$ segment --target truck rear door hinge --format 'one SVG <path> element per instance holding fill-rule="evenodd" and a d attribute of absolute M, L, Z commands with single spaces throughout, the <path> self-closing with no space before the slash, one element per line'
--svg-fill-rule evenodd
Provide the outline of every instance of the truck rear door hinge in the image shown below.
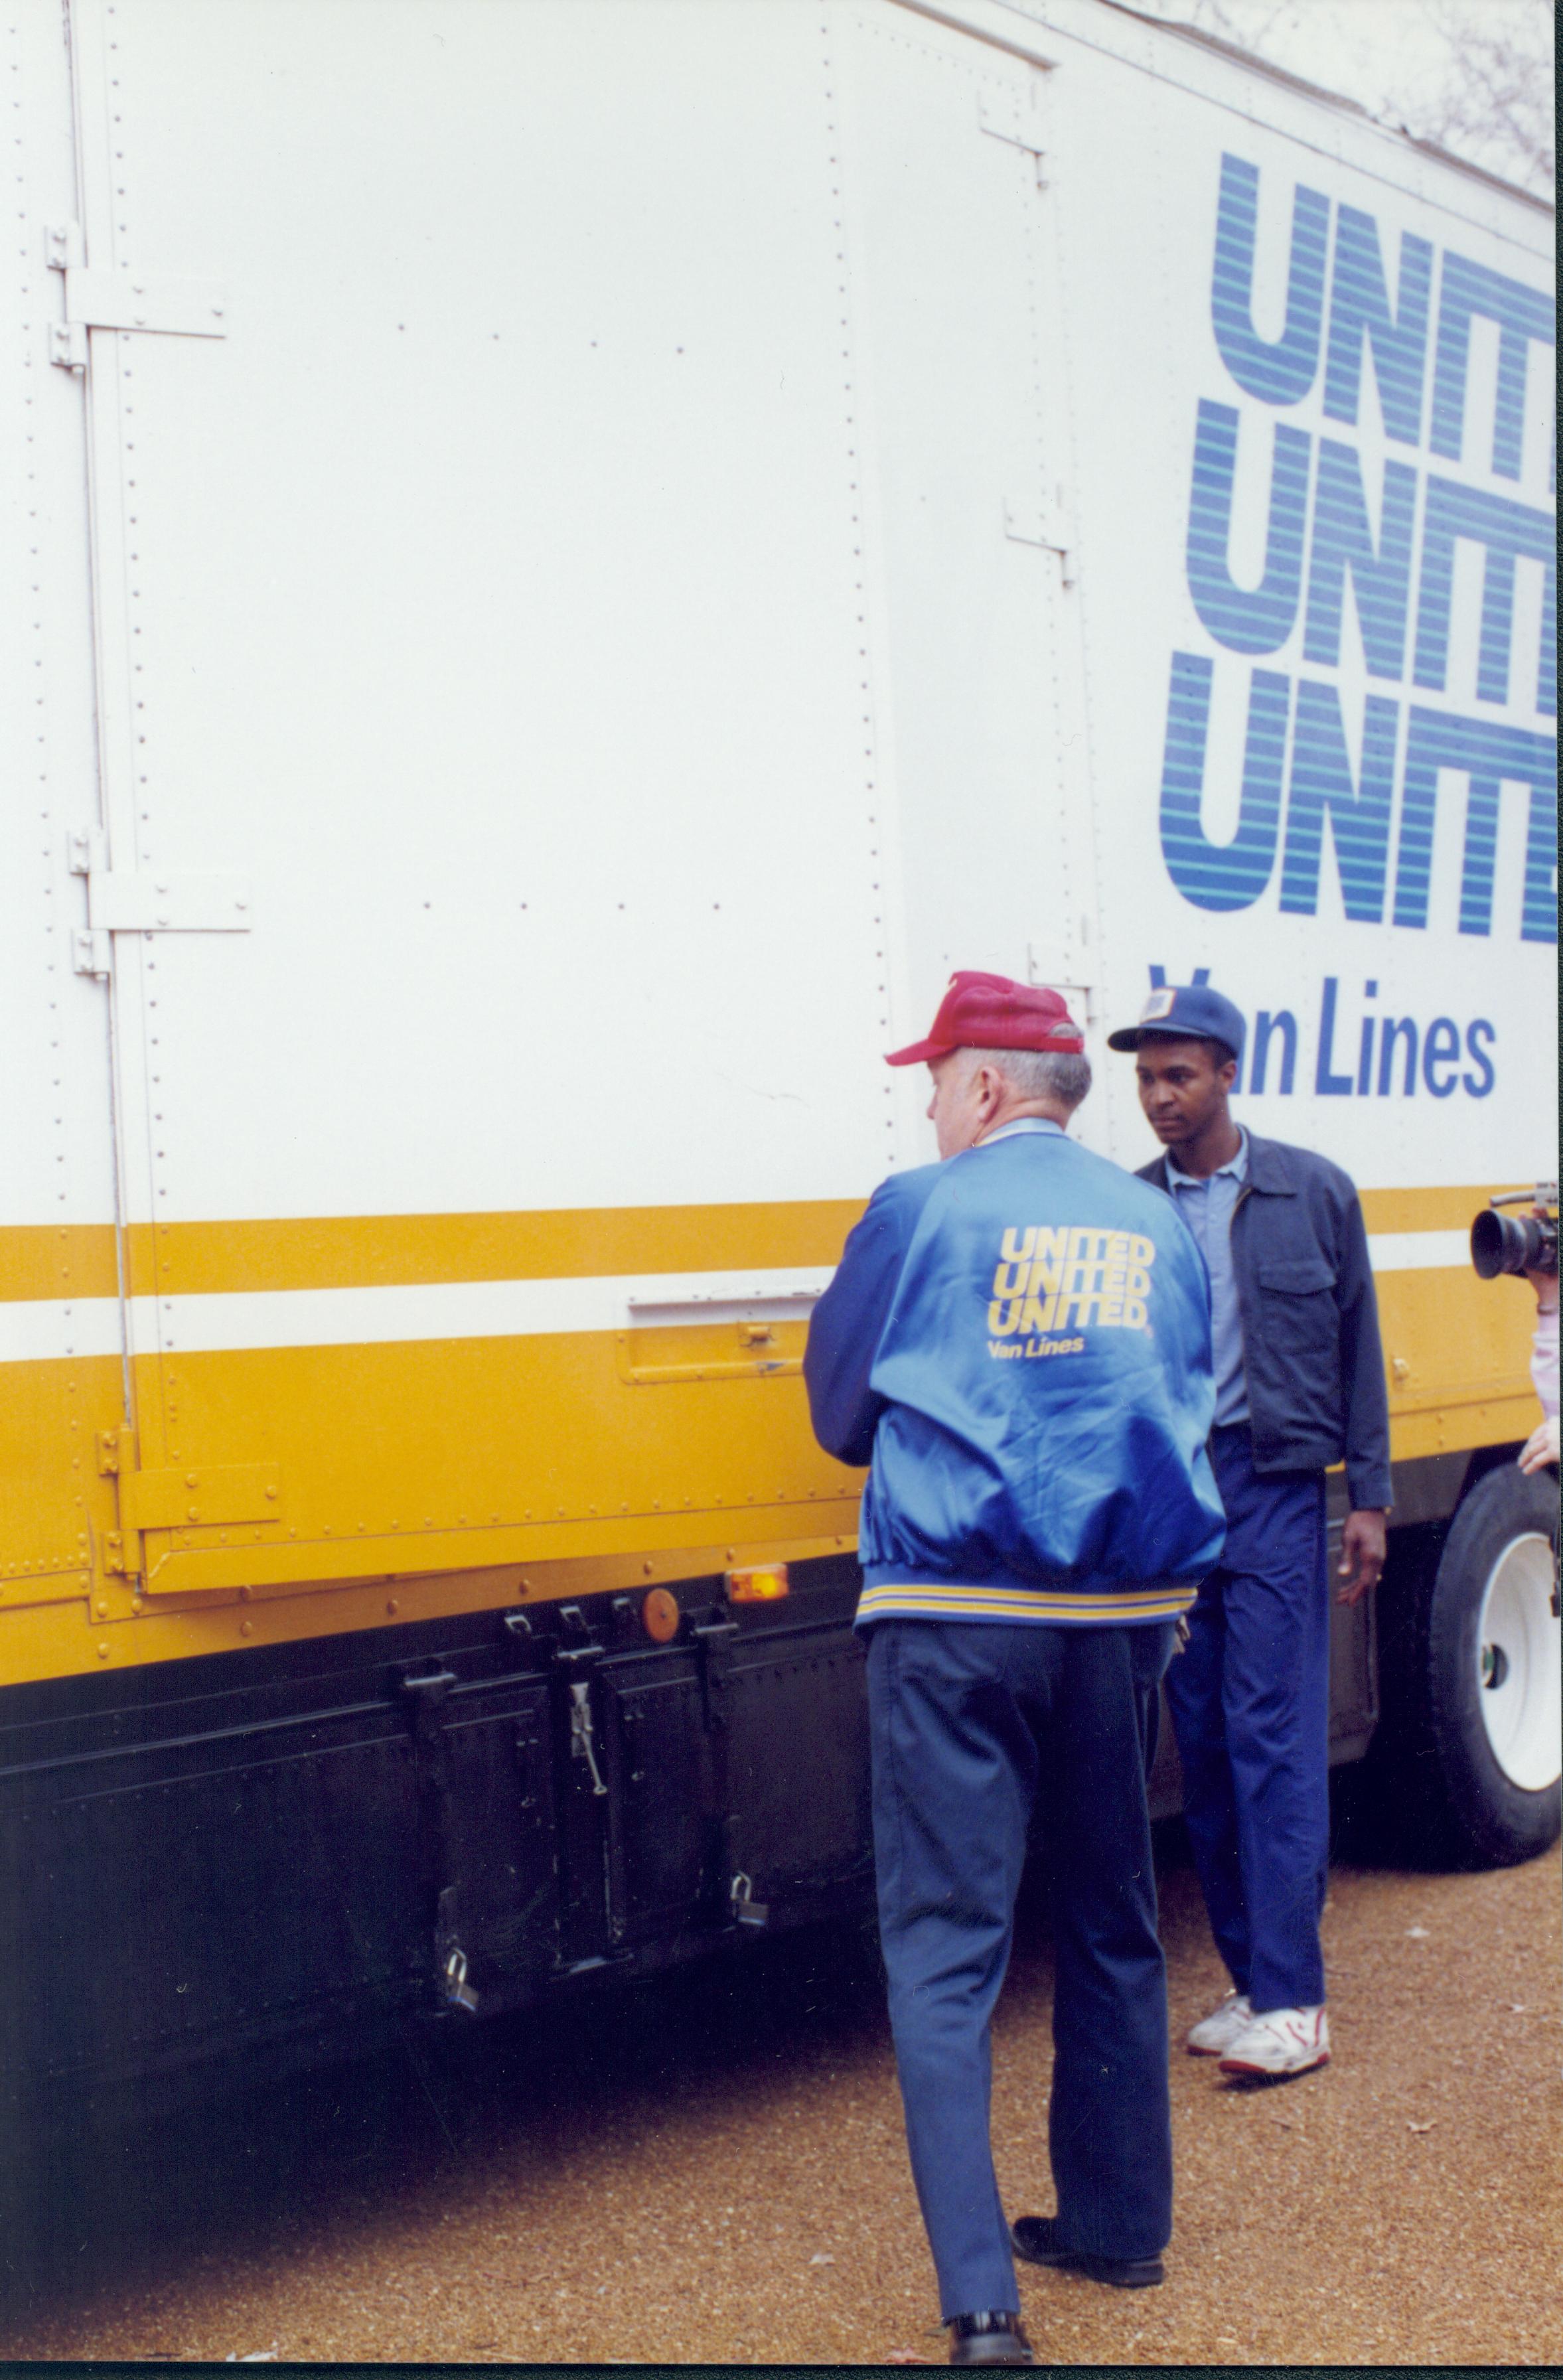
<path fill-rule="evenodd" d="M 1044 943 L 1027 942 L 1027 982 L 1058 990 L 1065 999 L 1076 1022 L 1087 1026 L 1097 1023 L 1100 1014 L 1097 985 L 1089 978 L 1096 970 L 1087 968 L 1080 954 L 1056 942 Z"/>
<path fill-rule="evenodd" d="M 978 92 L 978 123 L 982 132 L 1030 153 L 1034 160 L 1036 185 L 1040 189 L 1048 187 L 1044 167 L 1046 150 L 1040 120 L 1017 91 L 984 91 Z"/>
<path fill-rule="evenodd" d="M 49 226 L 45 234 L 46 262 L 65 278 L 65 320 L 50 326 L 50 360 L 73 372 L 86 370 L 89 331 L 95 328 L 217 338 L 227 336 L 227 292 L 221 283 L 158 273 L 111 273 L 87 267 L 80 225 L 74 223 Z"/>
<path fill-rule="evenodd" d="M 146 1531 L 176 1531 L 249 1524 L 254 1530 L 282 1522 L 284 1509 L 282 1472 L 277 1463 L 213 1465 L 202 1463 L 147 1471 L 139 1467 L 137 1432 L 124 1423 L 119 1427 L 96 1434 L 95 1448 L 98 1475 L 115 1482 L 117 1526 L 103 1537 L 103 1569 L 110 1574 L 138 1574 L 145 1569 L 141 1537 Z"/>
<path fill-rule="evenodd" d="M 1067 500 L 1061 490 L 1054 504 L 1007 497 L 1004 502 L 1004 535 L 1010 540 L 1058 553 L 1060 561 L 1062 585 L 1073 587 L 1076 577 L 1074 538 L 1069 524 Z"/>
<path fill-rule="evenodd" d="M 225 872 L 196 873 L 159 869 L 148 872 L 112 869 L 108 865 L 104 837 L 97 831 L 73 832 L 67 838 L 68 869 L 88 879 L 89 923 L 73 935 L 73 965 L 77 973 L 106 977 L 112 972 L 111 936 L 115 931 L 174 931 L 245 932 L 252 927 L 250 888 L 244 879 Z"/>
<path fill-rule="evenodd" d="M 122 1527 L 139 1532 L 250 1524 L 279 1524 L 283 1516 L 281 1472 L 277 1463 L 244 1464 L 175 1466 L 162 1469 L 120 1471 L 119 1494 Z"/>

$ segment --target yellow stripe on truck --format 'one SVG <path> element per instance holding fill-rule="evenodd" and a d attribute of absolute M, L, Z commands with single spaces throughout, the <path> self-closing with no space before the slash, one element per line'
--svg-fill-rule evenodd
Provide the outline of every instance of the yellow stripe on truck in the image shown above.
<path fill-rule="evenodd" d="M 850 1199 L 660 1208 L 605 1208 L 550 1211 L 244 1220 L 131 1225 L 126 1233 L 129 1293 L 156 1294 L 160 1285 L 187 1293 L 515 1279 L 545 1279 L 741 1267 L 833 1265 L 864 1202 Z M 0 1226 L 0 1301 L 117 1294 L 114 1227 Z M 1364 1191 L 1362 1207 L 1371 1234 L 1465 1228 L 1496 1189 L 1524 1188 L 1524 1184 Z"/>
<path fill-rule="evenodd" d="M 131 1292 L 153 1293 L 164 1288 L 188 1293 L 565 1278 L 835 1264 L 846 1235 L 864 1209 L 862 1199 L 653 1208 L 612 1208 L 547 1211 L 324 1218 L 134 1225 L 128 1232 Z"/>
<path fill-rule="evenodd" d="M 0 1305 L 16 1300 L 68 1300 L 79 1297 L 114 1297 L 119 1293 L 114 1226 L 106 1224 L 67 1226 L 0 1226 Z"/>
<path fill-rule="evenodd" d="M 125 1430 L 112 1231 L 103 1226 L 0 1231 L 0 1675 L 6 1682 L 494 1606 L 522 1594 L 553 1599 L 853 1545 L 860 1479 L 815 1446 L 798 1377 L 807 1298 L 794 1284 L 824 1281 L 859 1208 L 844 1202 L 179 1225 L 130 1233 L 137 1336 L 174 1342 L 131 1365 L 139 1434 Z M 1522 1439 L 1535 1417 L 1526 1363 L 1533 1302 L 1524 1281 L 1484 1282 L 1446 1257 L 1488 1189 L 1367 1192 L 1369 1233 L 1406 1261 L 1378 1277 L 1397 1459 Z M 773 1298 L 764 1321 L 701 1318 L 700 1295 L 734 1303 L 738 1278 Z M 624 1305 L 623 1328 L 594 1327 L 612 1299 Z M 591 1327 L 557 1327 L 577 1308 Z"/>

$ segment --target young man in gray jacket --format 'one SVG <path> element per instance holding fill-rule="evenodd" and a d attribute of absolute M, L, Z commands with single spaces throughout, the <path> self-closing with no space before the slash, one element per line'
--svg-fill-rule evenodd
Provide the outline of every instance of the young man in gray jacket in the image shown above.
<path fill-rule="evenodd" d="M 1185 1819 L 1215 1937 L 1231 1976 L 1232 1991 L 1187 2037 L 1192 2052 L 1216 2056 L 1228 2074 L 1282 2079 L 1327 2064 L 1330 2054 L 1319 1923 L 1327 1876 L 1329 1593 L 1326 1569 L 1325 1468 L 1344 1459 L 1351 1507 L 1342 1543 L 1340 1601 L 1353 1603 L 1375 1585 L 1384 1565 L 1390 1491 L 1387 1405 L 1375 1293 L 1360 1204 L 1351 1180 L 1323 1157 L 1243 1131 L 1228 1109 L 1245 1033 L 1241 1012 L 1205 985 L 1154 990 L 1137 1024 L 1110 1035 L 1109 1047 L 1134 1052 L 1141 1105 L 1165 1150 L 1141 1175 L 1169 1194 L 1201 1248 L 1210 1274 L 1217 1401 L 1210 1451 L 1229 1524 L 1222 1563 L 1206 1580 L 1189 1617 L 1190 1642 L 1168 1672 L 1168 1694 L 1183 1767 Z"/>

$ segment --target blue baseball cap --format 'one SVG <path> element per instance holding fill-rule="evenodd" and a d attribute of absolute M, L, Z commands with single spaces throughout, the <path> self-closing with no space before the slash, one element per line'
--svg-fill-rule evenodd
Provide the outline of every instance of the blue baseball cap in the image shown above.
<path fill-rule="evenodd" d="M 1224 1043 L 1238 1057 L 1243 1052 L 1246 1026 L 1242 1012 L 1220 993 L 1203 984 L 1186 987 L 1164 986 L 1152 990 L 1135 1025 L 1115 1031 L 1108 1037 L 1108 1047 L 1117 1051 L 1133 1051 L 1148 1037 L 1212 1039 Z"/>

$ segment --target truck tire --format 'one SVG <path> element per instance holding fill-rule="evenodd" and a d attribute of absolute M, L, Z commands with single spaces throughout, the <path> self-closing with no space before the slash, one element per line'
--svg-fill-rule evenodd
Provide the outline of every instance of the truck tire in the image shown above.
<path fill-rule="evenodd" d="M 1430 1585 L 1424 1582 L 1405 1649 L 1412 1657 L 1414 1675 L 1402 1681 L 1413 1758 L 1399 1763 L 1402 1781 L 1418 1797 L 1412 1816 L 1421 1850 L 1468 1866 L 1496 1866 L 1526 1860 L 1547 1849 L 1559 1836 L 1563 1718 L 1557 1562 L 1557 1493 L 1551 1474 L 1526 1475 L 1506 1461 L 1483 1475 L 1455 1513 Z"/>

